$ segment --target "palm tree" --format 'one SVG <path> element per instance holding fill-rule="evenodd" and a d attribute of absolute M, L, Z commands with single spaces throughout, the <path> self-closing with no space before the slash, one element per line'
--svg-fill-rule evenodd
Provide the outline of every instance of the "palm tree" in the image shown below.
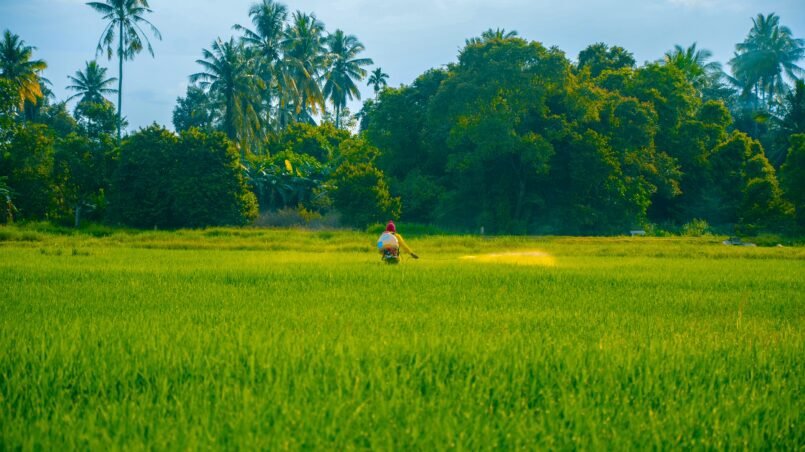
<path fill-rule="evenodd" d="M 479 44 L 496 40 L 503 40 L 513 38 L 519 35 L 516 30 L 507 31 L 499 28 L 494 30 L 490 28 L 482 33 L 480 37 L 476 37 L 465 40 L 465 43 L 467 46 L 475 44 Z"/>
<path fill-rule="evenodd" d="M 25 45 L 24 41 L 17 35 L 6 30 L 0 43 L 0 76 L 10 81 L 19 96 L 19 102 L 18 107 L 20 112 L 24 111 L 26 102 L 34 104 L 44 96 L 41 83 L 44 79 L 39 75 L 48 66 L 43 60 L 31 60 L 35 47 Z"/>
<path fill-rule="evenodd" d="M 68 98 L 66 102 L 81 96 L 79 103 L 91 102 L 94 103 L 104 103 L 106 100 L 104 95 L 117 93 L 119 91 L 108 86 L 118 80 L 114 77 L 106 78 L 107 69 L 98 65 L 96 61 L 88 61 L 83 72 L 80 70 L 76 72 L 75 76 L 69 76 L 67 78 L 73 83 L 66 88 L 69 90 L 76 91 L 76 94 Z"/>
<path fill-rule="evenodd" d="M 297 10 L 292 16 L 291 25 L 286 28 L 285 37 L 282 42 L 282 46 L 284 54 L 284 63 L 287 67 L 288 75 L 294 86 L 293 90 L 286 93 L 294 95 L 294 99 L 285 99 L 284 103 L 292 103 L 297 115 L 298 120 L 310 123 L 315 123 L 311 115 L 318 113 L 320 108 L 324 108 L 324 99 L 319 82 L 320 75 L 326 64 L 326 53 L 324 45 L 324 24 L 316 18 L 315 14 L 305 14 Z"/>
<path fill-rule="evenodd" d="M 676 44 L 674 50 L 666 52 L 664 60 L 665 64 L 676 67 L 681 70 L 686 77 L 700 93 L 706 88 L 718 82 L 723 74 L 720 63 L 713 61 L 707 61 L 712 57 L 712 53 L 708 50 L 704 49 L 697 49 L 697 43 L 694 42 L 691 46 L 685 48 Z"/>
<path fill-rule="evenodd" d="M 229 41 L 223 41 L 219 38 L 212 45 L 211 50 L 203 49 L 203 59 L 195 60 L 205 71 L 190 75 L 190 81 L 194 83 L 198 82 L 200 87 L 205 89 L 216 99 L 222 102 L 223 120 L 223 130 L 231 140 L 240 143 L 242 152 L 248 147 L 249 141 L 253 136 L 255 131 L 259 129 L 259 119 L 253 101 L 258 90 L 265 86 L 253 70 L 252 64 L 245 54 L 243 44 L 235 42 L 231 37 Z"/>
<path fill-rule="evenodd" d="M 262 2 L 255 4 L 250 8 L 249 13 L 254 26 L 254 30 L 236 24 L 233 28 L 243 32 L 241 40 L 253 53 L 256 58 L 256 66 L 266 88 L 263 93 L 267 113 L 263 123 L 270 124 L 270 112 L 275 92 L 278 100 L 277 110 L 281 110 L 280 99 L 294 97 L 290 95 L 282 95 L 279 91 L 293 91 L 295 86 L 289 76 L 282 54 L 282 46 L 288 13 L 287 8 L 283 5 L 272 0 L 262 0 Z"/>
<path fill-rule="evenodd" d="M 784 94 L 787 89 L 783 76 L 784 73 L 790 80 L 795 80 L 803 74 L 803 69 L 797 64 L 805 55 L 805 40 L 794 38 L 790 29 L 780 25 L 778 16 L 773 13 L 766 16 L 759 14 L 753 21 L 753 26 L 747 37 L 743 42 L 736 45 L 736 53 L 729 63 L 733 69 L 734 80 L 741 84 L 745 92 L 754 91 L 756 98 L 763 102 L 767 108 L 771 107 L 775 97 Z"/>
<path fill-rule="evenodd" d="M 252 6 L 248 12 L 256 31 L 251 30 L 240 25 L 236 25 L 232 28 L 245 33 L 241 39 L 244 43 L 258 50 L 259 55 L 266 63 L 271 64 L 281 59 L 282 53 L 281 45 L 288 15 L 287 7 L 272 0 L 262 0 L 262 2 Z"/>
<path fill-rule="evenodd" d="M 376 99 L 381 89 L 382 89 L 388 86 L 387 81 L 389 75 L 383 72 L 381 67 L 377 67 L 371 74 L 368 80 L 367 86 L 373 86 L 374 93 Z"/>
<path fill-rule="evenodd" d="M 363 80 L 368 72 L 362 67 L 374 64 L 370 58 L 356 58 L 358 54 L 365 50 L 363 45 L 354 35 L 347 35 L 341 30 L 337 30 L 327 38 L 326 43 L 329 53 L 329 64 L 324 76 L 324 82 L 323 95 L 331 100 L 336 111 L 336 128 L 341 128 L 340 115 L 348 100 L 356 99 L 361 100 L 360 92 L 356 85 L 354 80 Z"/>
<path fill-rule="evenodd" d="M 147 13 L 152 13 L 147 0 L 106 0 L 102 2 L 90 2 L 86 4 L 102 14 L 107 24 L 99 40 L 96 53 L 102 52 L 105 48 L 108 59 L 112 59 L 114 42 L 117 35 L 117 52 L 119 63 L 117 119 L 118 119 L 118 143 L 121 138 L 122 109 L 123 60 L 132 60 L 136 54 L 142 51 L 144 42 L 149 53 L 154 56 L 152 45 L 146 34 L 142 29 L 140 25 L 147 25 L 155 37 L 161 40 L 161 34 L 156 27 L 143 17 Z"/>
<path fill-rule="evenodd" d="M 46 78 L 39 76 L 39 89 L 42 94 L 36 101 L 32 102 L 27 99 L 24 103 L 23 120 L 28 120 L 37 121 L 40 117 L 48 108 L 52 106 L 51 101 L 55 97 L 52 91 L 48 86 L 53 84 Z"/>

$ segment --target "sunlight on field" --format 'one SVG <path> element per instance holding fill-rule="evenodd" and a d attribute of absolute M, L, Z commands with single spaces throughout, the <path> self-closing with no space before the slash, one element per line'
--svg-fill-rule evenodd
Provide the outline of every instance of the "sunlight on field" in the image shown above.
<path fill-rule="evenodd" d="M 550 254 L 540 251 L 528 251 L 493 253 L 478 255 L 473 255 L 463 256 L 459 259 L 470 261 L 486 263 L 494 263 L 511 264 L 531 266 L 547 266 L 551 267 L 556 265 L 555 258 Z"/>

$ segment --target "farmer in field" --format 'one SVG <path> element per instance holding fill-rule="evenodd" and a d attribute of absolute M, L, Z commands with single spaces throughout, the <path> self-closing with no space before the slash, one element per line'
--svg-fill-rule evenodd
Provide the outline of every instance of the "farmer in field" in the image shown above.
<path fill-rule="evenodd" d="M 389 221 L 384 232 L 378 239 L 378 248 L 384 262 L 392 264 L 398 263 L 400 259 L 400 248 L 411 255 L 414 259 L 418 259 L 418 257 L 407 245 L 401 235 L 397 233 L 395 224 L 391 221 Z"/>

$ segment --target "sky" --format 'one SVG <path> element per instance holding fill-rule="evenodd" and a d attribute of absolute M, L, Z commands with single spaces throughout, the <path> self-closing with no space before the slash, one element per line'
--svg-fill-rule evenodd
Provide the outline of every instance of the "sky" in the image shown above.
<path fill-rule="evenodd" d="M 560 47 L 572 60 L 589 44 L 599 42 L 621 46 L 632 52 L 639 63 L 659 59 L 676 44 L 687 46 L 694 42 L 713 53 L 715 60 L 725 63 L 731 58 L 736 43 L 744 39 L 752 25 L 751 17 L 776 12 L 797 38 L 805 38 L 805 0 L 407 0 L 285 0 L 288 9 L 315 13 L 330 32 L 339 29 L 356 36 L 366 47 L 365 54 L 390 75 L 389 85 L 409 84 L 424 71 L 455 61 L 464 41 L 490 28 L 516 30 L 522 38 Z M 123 110 L 131 131 L 155 122 L 170 127 L 177 96 L 184 96 L 190 74 L 200 71 L 196 61 L 217 37 L 227 38 L 238 33 L 231 28 L 235 24 L 249 25 L 248 8 L 258 0 L 149 0 L 153 13 L 147 17 L 162 33 L 163 41 L 153 41 L 155 58 L 144 52 L 124 65 Z M 0 30 L 8 29 L 36 48 L 35 57 L 49 63 L 45 72 L 58 101 L 69 97 L 68 76 L 83 68 L 85 62 L 96 58 L 95 49 L 104 25 L 99 14 L 87 6 L 83 0 L 0 0 Z M 117 77 L 117 63 L 100 54 L 98 61 L 109 69 L 108 75 Z M 371 88 L 362 82 L 363 99 L 372 96 Z M 360 102 L 349 105 L 354 112 L 360 109 Z"/>

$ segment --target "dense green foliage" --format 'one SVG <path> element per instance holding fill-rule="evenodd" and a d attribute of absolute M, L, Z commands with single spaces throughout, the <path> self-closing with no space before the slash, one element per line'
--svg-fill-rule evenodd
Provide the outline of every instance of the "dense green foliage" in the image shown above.
<path fill-rule="evenodd" d="M 632 68 L 636 65 L 633 55 L 622 47 L 618 46 L 609 47 L 604 43 L 597 43 L 587 47 L 579 53 L 577 65 L 580 70 L 589 70 L 591 77 L 598 77 L 603 72 L 607 70 L 611 71 L 623 68 Z"/>
<path fill-rule="evenodd" d="M 179 132 L 193 128 L 208 130 L 212 130 L 217 113 L 214 106 L 205 92 L 201 88 L 191 85 L 187 89 L 185 97 L 177 97 L 177 104 L 173 112 L 173 123 L 175 130 Z"/>
<path fill-rule="evenodd" d="M 128 138 L 121 147 L 119 159 L 114 177 L 113 189 L 110 194 L 111 202 L 111 214 L 113 221 L 136 227 L 169 227 L 176 221 L 171 217 L 172 209 L 172 201 L 170 196 L 172 181 L 179 163 L 172 156 L 178 146 L 178 138 L 172 133 L 157 126 L 152 126 Z"/>
<path fill-rule="evenodd" d="M 29 218 L 46 218 L 52 215 L 56 207 L 57 197 L 53 195 L 55 186 L 51 177 L 53 170 L 54 139 L 44 125 L 33 125 L 28 127 L 22 127 L 16 130 L 0 160 L 0 175 L 5 176 L 8 184 L 15 193 L 14 202 L 21 216 Z"/>
<path fill-rule="evenodd" d="M 173 226 L 188 227 L 199 227 L 217 225 L 243 225 L 255 218 L 257 211 L 257 204 L 255 196 L 248 188 L 242 173 L 239 155 L 233 144 L 220 133 L 206 134 L 194 129 L 181 134 L 177 149 L 170 158 L 177 163 L 176 176 L 172 177 L 173 185 L 171 191 L 173 217 L 179 219 Z"/>
<path fill-rule="evenodd" d="M 717 449 L 729 447 L 790 450 L 803 444 L 802 394 L 805 329 L 801 295 L 805 290 L 803 249 L 726 247 L 712 239 L 547 239 L 405 236 L 421 258 L 392 268 L 382 264 L 372 248 L 372 237 L 355 233 L 216 229 L 196 231 L 130 233 L 97 229 L 95 235 L 55 236 L 27 229 L 1 229 L 0 261 L 0 435 L 6 448 L 137 449 L 473 449 Z M 511 265 L 460 258 L 494 252 L 537 249 L 552 256 L 555 265 Z"/>
<path fill-rule="evenodd" d="M 109 187 L 110 165 L 114 157 L 106 154 L 110 141 L 97 141 L 76 133 L 72 133 L 59 142 L 54 158 L 55 172 L 54 176 L 56 181 L 62 188 L 62 193 L 69 209 L 73 210 L 75 227 L 79 227 L 83 212 L 88 211 L 94 213 L 94 219 L 102 221 L 105 204 L 105 191 Z"/>
<path fill-rule="evenodd" d="M 399 218 L 400 212 L 400 199 L 392 197 L 385 182 L 383 173 L 374 166 L 378 151 L 359 138 L 354 138 L 343 141 L 339 147 L 339 166 L 335 169 L 332 180 L 334 191 L 332 196 L 334 207 L 345 216 L 344 220 L 346 224 L 360 227 L 370 224 L 387 221 L 388 219 Z"/>
<path fill-rule="evenodd" d="M 399 217 L 400 200 L 390 195 L 383 172 L 379 170 L 375 164 L 379 151 L 362 138 L 350 136 L 349 132 L 335 128 L 331 123 L 317 126 L 301 123 L 295 123 L 269 141 L 265 153 L 251 157 L 247 163 L 248 177 L 262 209 L 296 208 L 316 212 L 327 212 L 334 209 L 343 215 L 343 224 L 361 228 L 373 223 Z"/>
<path fill-rule="evenodd" d="M 582 51 L 575 65 L 561 51 L 500 33 L 487 33 L 468 42 L 457 62 L 442 70 L 427 71 L 410 86 L 382 90 L 377 100 L 366 104 L 362 125 L 367 139 L 380 149 L 379 167 L 389 176 L 392 193 L 401 196 L 403 219 L 469 230 L 483 227 L 490 232 L 595 234 L 621 232 L 654 224 L 673 229 L 699 218 L 726 232 L 755 232 L 759 230 L 791 230 L 794 209 L 784 201 L 775 173 L 759 142 L 744 134 L 736 138 L 731 114 L 722 99 L 712 100 L 721 92 L 723 76 L 718 65 L 707 61 L 710 53 L 693 46 L 667 53 L 665 61 L 634 68 L 634 61 L 625 49 L 598 43 Z M 788 128 L 779 128 L 780 139 L 796 132 L 799 97 L 791 95 L 786 101 Z M 732 145 L 747 152 L 728 152 Z"/>
<path fill-rule="evenodd" d="M 157 227 L 166 228 L 245 224 L 256 216 L 257 206 L 253 194 L 248 190 L 240 168 L 239 156 L 233 145 L 220 133 L 206 134 L 194 128 L 178 136 L 158 126 L 152 126 L 128 137 L 123 143 L 110 195 L 113 221 L 136 227 Z"/>
<path fill-rule="evenodd" d="M 791 136 L 791 146 L 789 150 L 786 162 L 781 169 L 781 181 L 787 195 L 795 207 L 797 221 L 800 227 L 805 227 L 805 134 L 797 134 Z"/>

